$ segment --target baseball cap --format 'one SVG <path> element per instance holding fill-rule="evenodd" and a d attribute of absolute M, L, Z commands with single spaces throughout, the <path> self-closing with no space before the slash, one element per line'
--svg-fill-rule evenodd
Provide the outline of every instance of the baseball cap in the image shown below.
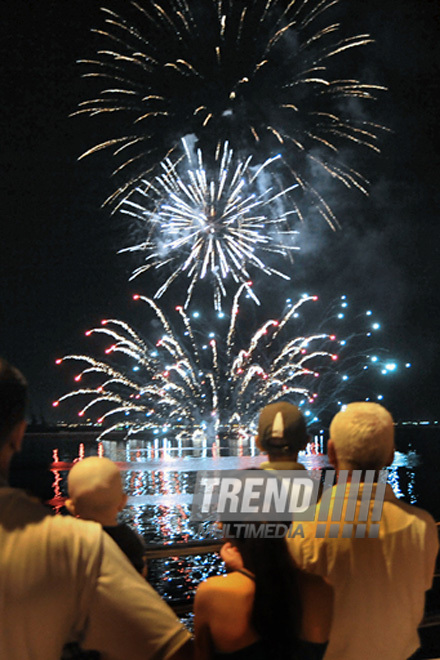
<path fill-rule="evenodd" d="M 266 406 L 261 412 L 258 425 L 258 440 L 262 448 L 267 451 L 273 450 L 287 453 L 289 451 L 302 449 L 308 441 L 308 436 L 305 421 L 299 409 L 294 405 L 285 401 L 280 401 Z"/>

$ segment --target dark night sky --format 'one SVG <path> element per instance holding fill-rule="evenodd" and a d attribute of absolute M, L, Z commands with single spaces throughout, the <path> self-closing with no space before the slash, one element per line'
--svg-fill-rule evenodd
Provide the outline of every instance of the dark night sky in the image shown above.
<path fill-rule="evenodd" d="M 2 131 L 1 168 L 0 353 L 23 370 L 31 382 L 33 409 L 52 416 L 51 401 L 68 389 L 67 371 L 54 367 L 54 359 L 70 351 L 87 351 L 81 333 L 107 315 L 131 318 L 129 293 L 146 287 L 127 283 L 130 263 L 114 253 L 126 239 L 117 221 L 99 206 L 113 190 L 102 156 L 77 162 L 78 155 L 95 143 L 88 120 L 67 118 L 85 94 L 76 60 L 90 52 L 90 28 L 97 24 L 99 3 L 92 0 L 8 0 L 2 20 L 0 41 L 2 52 L 0 127 Z M 388 403 L 398 417 L 438 417 L 438 378 L 440 359 L 438 354 L 439 312 L 438 286 L 440 282 L 438 211 L 439 158 L 438 153 L 440 7 L 437 0 L 346 0 L 347 21 L 354 32 L 370 32 L 378 42 L 363 53 L 365 68 L 390 89 L 371 110 L 372 117 L 394 130 L 382 143 L 382 156 L 369 161 L 367 176 L 372 182 L 370 198 L 352 193 L 334 201 L 344 230 L 334 235 L 324 226 L 310 237 L 310 245 L 296 261 L 296 282 L 300 290 L 352 293 L 358 301 L 374 308 L 386 326 L 385 344 L 401 359 L 415 365 L 399 379 Z"/>

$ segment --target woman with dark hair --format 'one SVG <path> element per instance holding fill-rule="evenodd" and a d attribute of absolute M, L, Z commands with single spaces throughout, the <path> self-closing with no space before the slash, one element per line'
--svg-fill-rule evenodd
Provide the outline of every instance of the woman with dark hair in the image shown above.
<path fill-rule="evenodd" d="M 211 660 L 226 657 L 230 660 L 279 660 L 302 660 L 322 657 L 325 645 L 304 643 L 300 638 L 304 622 L 302 602 L 308 612 L 312 612 L 317 601 L 314 597 L 318 592 L 313 582 L 311 591 L 307 586 L 305 603 L 303 596 L 304 588 L 303 575 L 296 567 L 288 551 L 284 538 L 257 538 L 259 524 L 251 523 L 256 533 L 247 539 L 242 533 L 249 526 L 230 524 L 229 532 L 234 538 L 224 543 L 220 553 L 228 571 L 226 575 L 209 578 L 198 587 L 194 603 L 195 621 L 195 642 L 196 660 Z M 322 631 L 310 641 L 321 642 L 327 640 L 326 631 Z M 329 602 L 329 594 L 324 586 L 325 601 Z M 308 622 L 305 627 L 313 631 L 313 623 Z"/>

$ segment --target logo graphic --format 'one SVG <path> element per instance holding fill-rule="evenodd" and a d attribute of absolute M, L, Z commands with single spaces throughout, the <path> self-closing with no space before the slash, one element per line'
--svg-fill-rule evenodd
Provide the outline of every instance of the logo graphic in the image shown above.
<path fill-rule="evenodd" d="M 303 535 L 303 523 L 315 524 L 315 538 L 378 538 L 386 484 L 386 469 L 378 473 L 372 470 L 339 471 L 337 484 L 335 471 L 277 470 L 222 470 L 222 471 L 198 471 L 192 506 L 191 519 L 200 522 L 214 521 L 229 523 L 248 525 L 242 534 L 249 536 L 257 535 L 288 536 Z M 228 526 L 224 524 L 223 535 L 227 536 Z M 261 528 L 261 522 L 267 523 L 265 532 Z"/>

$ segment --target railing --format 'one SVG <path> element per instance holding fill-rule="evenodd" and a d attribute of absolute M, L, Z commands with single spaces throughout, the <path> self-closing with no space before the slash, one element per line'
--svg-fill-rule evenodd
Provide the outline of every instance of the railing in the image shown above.
<path fill-rule="evenodd" d="M 147 560 L 154 559 L 172 557 L 202 555 L 217 552 L 221 549 L 221 542 L 213 540 L 207 540 L 203 541 L 195 541 L 188 543 L 176 543 L 167 545 L 157 544 L 148 544 L 146 554 Z M 426 613 L 424 618 L 420 625 L 420 628 L 430 628 L 434 626 L 440 626 L 440 611 Z M 169 603 L 178 616 L 186 614 L 192 611 L 193 599 L 189 599 L 183 603 L 181 602 Z M 440 577 L 440 572 L 436 571 L 434 575 L 434 580 L 438 581 Z M 435 588 L 440 592 L 440 584 L 435 584 Z M 437 525 L 440 531 L 440 522 Z"/>
<path fill-rule="evenodd" d="M 196 541 L 188 543 L 176 543 L 167 545 L 159 544 L 147 544 L 147 559 L 153 559 L 180 556 L 190 556 L 218 552 L 222 544 L 213 540 L 206 540 L 204 541 Z"/>

